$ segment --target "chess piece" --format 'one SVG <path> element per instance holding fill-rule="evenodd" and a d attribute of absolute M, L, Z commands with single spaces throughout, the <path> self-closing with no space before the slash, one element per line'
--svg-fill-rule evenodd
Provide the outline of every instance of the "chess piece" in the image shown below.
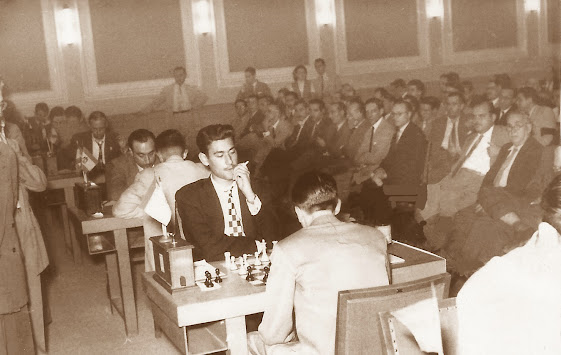
<path fill-rule="evenodd" d="M 238 274 L 241 275 L 245 275 L 247 272 L 243 257 L 240 256 L 238 259 L 238 262 L 240 266 L 239 269 Z"/>
<path fill-rule="evenodd" d="M 238 269 L 237 267 L 236 260 L 235 256 L 231 256 L 230 259 L 230 270 L 232 270 L 233 271 Z"/>
<path fill-rule="evenodd" d="M 263 278 L 263 282 L 266 283 L 268 279 L 270 268 L 267 266 L 265 266 L 264 269 L 265 274 Z"/>
<path fill-rule="evenodd" d="M 255 252 L 255 260 L 254 265 L 258 266 L 263 264 L 261 262 L 261 261 L 259 257 L 259 251 Z"/>
<path fill-rule="evenodd" d="M 254 276 L 252 275 L 253 267 L 251 266 L 247 266 L 247 272 L 248 274 L 246 278 L 247 281 L 254 281 Z"/>
<path fill-rule="evenodd" d="M 214 287 L 214 285 L 212 281 L 210 272 L 206 271 L 205 273 L 206 277 L 206 279 L 204 283 L 207 288 Z"/>
<path fill-rule="evenodd" d="M 215 269 L 216 277 L 214 281 L 216 283 L 220 283 L 222 282 L 222 278 L 220 276 L 220 270 L 217 268 Z"/>
<path fill-rule="evenodd" d="M 231 253 L 227 251 L 227 252 L 224 253 L 225 261 L 225 267 L 228 268 L 230 267 Z"/>

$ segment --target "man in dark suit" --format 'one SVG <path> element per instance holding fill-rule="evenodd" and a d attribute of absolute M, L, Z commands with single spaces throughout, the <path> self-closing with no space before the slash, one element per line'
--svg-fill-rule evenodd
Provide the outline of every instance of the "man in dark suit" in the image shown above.
<path fill-rule="evenodd" d="M 113 201 L 117 201 L 121 195 L 134 181 L 137 174 L 146 168 L 151 167 L 156 163 L 155 137 L 153 133 L 145 129 L 139 129 L 132 132 L 128 139 L 128 150 L 127 154 L 121 155 L 107 164 L 106 181 L 108 200 Z"/>
<path fill-rule="evenodd" d="M 347 143 L 350 136 L 350 128 L 347 121 L 346 116 L 346 106 L 341 102 L 329 104 L 328 114 L 335 128 L 335 134 L 332 140 L 327 143 L 327 149 L 329 156 L 337 158 L 341 156 L 343 148 Z"/>
<path fill-rule="evenodd" d="M 507 117 L 508 113 L 512 110 L 516 110 L 517 108 L 515 101 L 516 101 L 515 90 L 511 87 L 503 87 L 501 90 L 498 103 L 497 117 L 495 123 L 497 125 L 502 125 L 507 126 Z"/>
<path fill-rule="evenodd" d="M 251 95 L 262 96 L 272 96 L 271 91 L 267 84 L 262 82 L 258 81 L 256 77 L 256 69 L 252 67 L 247 67 L 244 72 L 245 78 L 245 82 L 238 93 L 236 99 L 237 100 L 241 99 L 244 100 Z"/>
<path fill-rule="evenodd" d="M 421 129 L 411 122 L 412 112 L 412 105 L 406 101 L 398 99 L 392 109 L 392 119 L 396 127 L 396 130 L 387 155 L 376 170 L 371 175 L 371 183 L 365 184 L 361 193 L 362 207 L 366 218 L 369 222 L 380 223 L 386 223 L 390 220 L 392 212 L 388 199 L 383 190 L 383 185 L 394 185 L 397 189 L 410 188 L 421 190 L 422 184 L 422 176 L 427 145 L 427 142 Z"/>
<path fill-rule="evenodd" d="M 454 219 L 454 225 L 449 242 L 445 245 L 444 250 L 449 257 L 450 264 L 459 274 L 468 276 L 494 256 L 502 255 L 504 251 L 529 238 L 537 226 L 529 220 L 523 211 L 539 196 L 534 193 L 531 185 L 539 169 L 543 148 L 531 135 L 532 125 L 528 117 L 519 111 L 515 110 L 510 112 L 507 118 L 507 126 L 510 142 L 502 147 L 496 160 L 485 177 L 479 191 L 477 203 L 459 212 Z"/>
<path fill-rule="evenodd" d="M 311 136 L 313 128 L 313 122 L 310 118 L 308 103 L 304 100 L 300 99 L 295 103 L 295 111 L 293 121 L 295 125 L 291 136 L 287 138 L 285 145 L 286 149 L 290 152 L 292 156 L 297 156 L 309 146 Z"/>
<path fill-rule="evenodd" d="M 240 256 L 245 253 L 252 253 L 257 250 L 255 240 L 277 240 L 277 222 L 266 192 L 250 179 L 250 173 L 245 163 L 238 164 L 238 157 L 234 142 L 234 134 L 232 126 L 219 124 L 205 127 L 199 131 L 196 141 L 200 151 L 199 158 L 204 165 L 210 167 L 211 177 L 185 186 L 176 193 L 176 204 L 186 238 L 195 246 L 193 253 L 195 260 L 205 259 L 209 261 L 222 260 L 226 251 L 230 252 L 232 256 Z"/>
<path fill-rule="evenodd" d="M 248 134 L 253 131 L 254 127 L 260 126 L 265 117 L 263 112 L 259 108 L 259 100 L 257 96 L 252 94 L 247 97 L 246 100 L 249 113 L 249 118 L 246 124 L 243 128 L 241 132 L 235 132 L 240 138 Z"/>
<path fill-rule="evenodd" d="M 68 156 L 69 166 L 74 167 L 75 158 L 77 149 L 82 147 L 87 149 L 98 161 L 97 165 L 89 174 L 93 176 L 101 174 L 105 171 L 105 166 L 114 159 L 121 155 L 121 150 L 118 139 L 118 135 L 108 130 L 108 124 L 106 115 L 100 111 L 95 111 L 90 114 L 88 121 L 90 130 L 85 132 L 78 133 L 74 135 L 67 156 Z"/>

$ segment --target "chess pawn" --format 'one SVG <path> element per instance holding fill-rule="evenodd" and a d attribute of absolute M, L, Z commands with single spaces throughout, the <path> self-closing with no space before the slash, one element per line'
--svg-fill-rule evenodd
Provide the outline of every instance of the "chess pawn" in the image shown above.
<path fill-rule="evenodd" d="M 269 262 L 270 260 L 268 256 L 266 248 L 263 251 L 263 253 L 261 258 L 261 262 L 264 263 L 264 264 Z"/>
<path fill-rule="evenodd" d="M 217 267 L 215 270 L 216 276 L 214 282 L 217 283 L 221 283 L 223 281 L 220 275 L 220 271 Z"/>
<path fill-rule="evenodd" d="M 233 271 L 238 269 L 237 267 L 236 260 L 235 256 L 231 256 L 230 259 L 230 270 L 232 270 Z"/>
<path fill-rule="evenodd" d="M 240 256 L 238 260 L 238 262 L 240 265 L 238 273 L 240 275 L 245 275 L 247 273 L 246 266 L 244 260 L 244 258 Z"/>
<path fill-rule="evenodd" d="M 267 282 L 269 274 L 270 268 L 266 266 L 265 268 L 264 266 L 264 270 L 265 274 L 262 281 L 265 283 Z"/>
<path fill-rule="evenodd" d="M 259 254 L 260 254 L 258 250 L 256 253 L 255 251 L 255 261 L 254 265 L 258 266 L 262 264 L 260 258 L 259 259 Z"/>

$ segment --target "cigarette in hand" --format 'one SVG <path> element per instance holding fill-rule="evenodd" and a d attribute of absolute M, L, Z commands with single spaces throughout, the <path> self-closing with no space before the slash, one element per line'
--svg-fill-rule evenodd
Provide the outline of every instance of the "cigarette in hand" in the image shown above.
<path fill-rule="evenodd" d="M 247 167 L 247 166 L 249 162 L 250 161 L 246 161 L 240 164 L 243 165 Z"/>

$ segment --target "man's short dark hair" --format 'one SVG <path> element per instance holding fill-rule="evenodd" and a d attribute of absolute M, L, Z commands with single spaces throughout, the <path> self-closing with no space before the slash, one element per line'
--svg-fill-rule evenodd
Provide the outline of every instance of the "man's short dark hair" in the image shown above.
<path fill-rule="evenodd" d="M 235 102 L 234 106 L 237 106 L 238 103 L 243 103 L 245 107 L 246 106 L 247 108 L 247 102 L 245 100 L 241 99 L 236 99 Z"/>
<path fill-rule="evenodd" d="M 156 139 L 154 134 L 150 131 L 146 129 L 137 129 L 130 134 L 127 141 L 128 147 L 132 149 L 133 145 L 133 142 L 138 142 L 142 143 L 146 142 L 150 139 L 154 141 L 154 143 Z"/>
<path fill-rule="evenodd" d="M 382 99 L 392 101 L 390 102 L 395 102 L 395 97 L 387 90 L 385 88 L 379 87 L 374 90 L 374 93 L 379 92 L 382 97 Z"/>
<path fill-rule="evenodd" d="M 185 137 L 177 130 L 173 129 L 169 129 L 164 131 L 158 135 L 155 139 L 155 146 L 157 151 L 163 151 L 167 149 L 174 148 L 181 149 L 183 152 L 186 148 Z"/>
<path fill-rule="evenodd" d="M 360 112 L 364 117 L 366 114 L 365 106 L 361 99 L 357 97 L 353 97 L 347 102 L 348 107 L 353 104 L 357 104 Z"/>
<path fill-rule="evenodd" d="M 253 67 L 248 67 L 243 71 L 249 73 L 253 76 L 257 75 L 256 74 L 256 69 Z"/>
<path fill-rule="evenodd" d="M 404 88 L 406 87 L 406 83 L 404 79 L 399 78 L 392 81 L 390 85 L 393 87 L 400 88 Z"/>
<path fill-rule="evenodd" d="M 102 119 L 106 121 L 107 123 L 107 118 L 105 114 L 101 111 L 94 111 L 89 115 L 88 120 L 88 122 L 91 122 L 95 120 L 100 120 Z"/>
<path fill-rule="evenodd" d="M 485 95 L 475 95 L 471 103 L 470 107 L 473 108 L 481 106 L 485 106 L 490 114 L 494 113 L 494 107 L 491 101 L 489 101 Z"/>
<path fill-rule="evenodd" d="M 325 110 L 325 104 L 323 100 L 316 98 L 309 100 L 309 106 L 313 105 L 311 104 L 315 104 L 319 105 L 320 110 L 323 111 Z"/>
<path fill-rule="evenodd" d="M 536 90 L 534 88 L 530 87 L 523 87 L 519 89 L 518 88 L 517 94 L 521 94 L 525 99 L 531 98 L 534 103 L 536 102 L 538 98 L 538 94 Z"/>
<path fill-rule="evenodd" d="M 324 65 L 326 64 L 324 59 L 322 58 L 319 58 L 315 59 L 314 63 L 320 63 Z"/>
<path fill-rule="evenodd" d="M 383 109 L 383 101 L 377 98 L 373 97 L 368 99 L 365 102 L 365 107 L 369 105 L 370 104 L 375 103 L 378 108 L 379 109 Z"/>
<path fill-rule="evenodd" d="M 196 143 L 201 153 L 208 154 L 208 149 L 212 142 L 226 139 L 231 138 L 235 143 L 234 136 L 235 136 L 233 127 L 231 125 L 215 124 L 201 128 L 198 133 L 196 139 Z"/>
<path fill-rule="evenodd" d="M 437 97 L 431 96 L 425 96 L 420 99 L 420 104 L 423 104 L 430 105 L 430 106 L 432 110 L 436 110 L 440 108 L 440 101 Z"/>
<path fill-rule="evenodd" d="M 401 98 L 399 99 L 398 99 L 394 102 L 394 106 L 396 105 L 403 104 L 408 112 L 413 112 L 413 107 L 411 103 Z"/>
<path fill-rule="evenodd" d="M 414 80 L 410 80 L 407 84 L 407 86 L 414 86 L 423 93 L 425 92 L 425 85 L 421 80 L 417 79 L 412 79 Z"/>
<path fill-rule="evenodd" d="M 72 106 L 67 107 L 64 112 L 64 115 L 67 117 L 77 117 L 81 119 L 83 116 L 83 114 L 81 110 L 76 106 L 72 105 Z"/>
<path fill-rule="evenodd" d="M 184 72 L 185 74 L 186 72 L 186 71 L 185 67 L 181 66 L 176 66 L 178 67 L 175 67 L 173 71 L 176 72 L 174 71 L 178 71 L 180 70 Z"/>
<path fill-rule="evenodd" d="M 454 97 L 458 97 L 462 103 L 465 103 L 465 99 L 464 95 L 460 92 L 455 91 L 457 92 L 452 92 L 447 94 L 446 97 L 449 98 Z"/>
<path fill-rule="evenodd" d="M 59 106 L 54 106 L 50 111 L 49 115 L 49 119 L 53 119 L 55 117 L 59 116 L 63 116 L 65 115 L 65 111 L 63 107 Z"/>
<path fill-rule="evenodd" d="M 40 111 L 38 110 L 43 111 L 49 113 L 49 108 L 47 104 L 43 102 L 42 102 L 35 104 L 35 112 Z"/>
<path fill-rule="evenodd" d="M 292 203 L 296 206 L 308 213 L 311 213 L 322 210 L 327 210 L 334 211 L 338 203 L 337 186 L 333 177 L 328 174 L 316 171 L 311 171 L 301 175 L 296 181 L 293 186 L 291 195 Z"/>

